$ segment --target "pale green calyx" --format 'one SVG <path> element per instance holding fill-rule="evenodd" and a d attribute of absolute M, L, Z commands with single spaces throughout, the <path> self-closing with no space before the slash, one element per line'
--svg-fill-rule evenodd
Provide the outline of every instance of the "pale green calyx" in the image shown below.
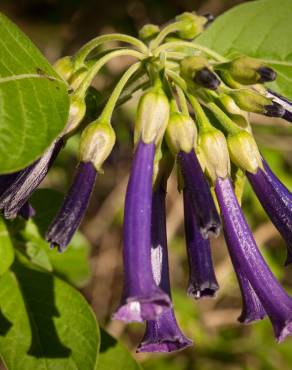
<path fill-rule="evenodd" d="M 180 28 L 178 32 L 179 37 L 186 40 L 195 38 L 196 36 L 202 32 L 207 21 L 205 17 L 201 16 L 199 16 L 195 13 L 187 12 L 185 12 L 175 18 L 177 22 L 181 22 L 181 24 Z"/>
<path fill-rule="evenodd" d="M 86 107 L 85 98 L 72 94 L 70 100 L 70 104 L 68 121 L 66 126 L 64 130 L 65 135 L 73 133 L 77 128 L 84 117 L 86 112 Z"/>
<path fill-rule="evenodd" d="M 228 71 L 234 80 L 242 84 L 249 85 L 254 84 L 261 80 L 261 76 L 258 70 L 265 65 L 259 60 L 246 56 L 240 56 L 227 63 L 225 63 L 218 67 Z"/>
<path fill-rule="evenodd" d="M 108 157 L 112 150 L 115 143 L 116 137 L 115 133 L 112 127 L 108 122 L 104 122 L 98 119 L 97 120 L 89 124 L 86 128 L 82 133 L 80 141 L 79 151 L 80 161 L 87 162 L 91 162 L 94 166 L 98 172 L 102 172 L 102 166 L 104 162 Z"/>
<path fill-rule="evenodd" d="M 215 182 L 218 177 L 225 178 L 229 175 L 230 171 L 230 162 L 227 144 L 226 139 L 223 133 L 214 128 L 204 130 L 199 134 L 198 141 L 197 153 L 204 168 L 213 182 Z"/>
<path fill-rule="evenodd" d="M 144 94 L 140 99 L 137 110 L 137 114 L 134 135 L 134 139 L 136 144 L 140 139 L 146 144 L 154 142 L 157 144 L 161 142 L 168 122 L 169 117 L 169 113 L 170 107 L 168 99 L 161 87 L 153 87 Z"/>
<path fill-rule="evenodd" d="M 171 113 L 169 119 L 166 131 L 166 140 L 169 147 L 171 149 L 172 153 L 177 154 L 181 151 L 188 153 L 195 148 L 197 137 L 197 130 L 194 122 L 190 116 L 177 112 L 173 112 L 175 113 Z"/>
<path fill-rule="evenodd" d="M 68 81 L 72 75 L 72 74 L 74 70 L 74 64 L 71 57 L 70 56 L 66 56 L 56 61 L 54 65 L 54 68 L 59 75 L 66 81 Z"/>
<path fill-rule="evenodd" d="M 157 35 L 160 31 L 160 27 L 154 24 L 145 24 L 139 31 L 139 38 L 144 41 L 147 41 L 151 39 Z"/>
<path fill-rule="evenodd" d="M 251 112 L 258 113 L 262 114 L 266 112 L 266 107 L 272 104 L 273 103 L 271 99 L 267 98 L 253 90 L 249 89 L 243 89 L 239 90 L 234 90 L 230 92 L 230 95 L 241 109 Z"/>
<path fill-rule="evenodd" d="M 233 134 L 229 134 L 227 138 L 228 147 L 231 159 L 233 163 L 243 170 L 253 173 L 257 172 L 258 168 L 262 168 L 262 161 L 261 156 L 256 143 L 252 135 L 246 131 L 242 130 L 243 131 Z"/>

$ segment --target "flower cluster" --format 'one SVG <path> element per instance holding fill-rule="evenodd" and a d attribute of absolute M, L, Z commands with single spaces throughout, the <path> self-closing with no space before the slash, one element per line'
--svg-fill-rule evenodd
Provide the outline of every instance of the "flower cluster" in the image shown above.
<path fill-rule="evenodd" d="M 175 317 L 171 296 L 167 246 L 165 202 L 168 178 L 175 165 L 177 170 L 178 186 L 183 195 L 185 233 L 189 270 L 188 295 L 196 299 L 215 296 L 219 288 L 212 263 L 210 239 L 218 236 L 222 227 L 230 256 L 242 295 L 243 309 L 238 321 L 248 323 L 268 316 L 272 323 L 277 341 L 281 341 L 292 332 L 292 300 L 278 282 L 261 255 L 240 207 L 238 172 L 248 179 L 267 214 L 287 243 L 287 264 L 292 263 L 292 195 L 273 173 L 259 151 L 253 135 L 247 112 L 283 118 L 292 123 L 292 102 L 265 88 L 264 83 L 275 80 L 277 74 L 261 61 L 239 54 L 229 60 L 193 40 L 205 29 L 212 19 L 211 15 L 201 16 L 194 13 L 183 13 L 163 28 L 150 24 L 140 30 L 139 39 L 120 34 L 100 36 L 87 43 L 72 57 L 64 57 L 55 64 L 56 69 L 71 87 L 71 104 L 68 122 L 63 132 L 37 161 L 18 173 L 0 177 L 0 207 L 7 219 L 21 215 L 26 218 L 33 216 L 34 212 L 28 202 L 32 193 L 44 178 L 67 139 L 81 128 L 79 162 L 74 179 L 61 207 L 46 233 L 46 240 L 60 251 L 64 251 L 84 216 L 98 172 L 102 174 L 102 166 L 114 147 L 115 133 L 111 125 L 112 113 L 117 105 L 130 98 L 135 91 L 143 90 L 137 109 L 134 136 L 134 157 L 126 194 L 124 213 L 124 244 L 123 249 L 124 271 L 124 287 L 121 302 L 113 318 L 129 322 L 146 322 L 146 332 L 137 351 L 168 352 L 185 348 L 193 343 L 181 332 Z M 92 80 L 104 65 L 114 57 L 130 56 L 138 60 L 127 69 L 104 104 L 101 114 L 86 126 L 82 124 L 87 110 L 86 99 Z M 113 40 L 131 45 L 112 50 L 100 50 L 101 46 Z"/>

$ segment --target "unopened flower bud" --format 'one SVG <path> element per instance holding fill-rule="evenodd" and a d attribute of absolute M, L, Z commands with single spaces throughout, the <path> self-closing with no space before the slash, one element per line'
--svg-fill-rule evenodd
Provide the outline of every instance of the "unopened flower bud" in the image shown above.
<path fill-rule="evenodd" d="M 185 12 L 180 15 L 176 17 L 176 21 L 181 21 L 181 27 L 179 31 L 178 32 L 179 37 L 183 39 L 192 39 L 202 32 L 207 21 L 207 19 L 203 16 L 199 16 L 194 13 L 186 12 Z"/>
<path fill-rule="evenodd" d="M 249 89 L 244 89 L 240 90 L 235 90 L 230 93 L 231 97 L 235 100 L 236 104 L 242 109 L 250 112 L 264 114 L 270 116 L 277 117 L 281 117 L 284 113 L 284 109 L 278 104 L 274 102 L 270 99 L 260 94 L 253 90 Z"/>
<path fill-rule="evenodd" d="M 198 141 L 198 147 L 197 151 L 200 158 L 204 165 L 204 167 L 211 179 L 215 182 L 218 177 L 222 178 L 226 178 L 230 171 L 230 163 L 227 144 L 224 134 L 220 131 L 214 128 L 206 130 L 199 134 Z"/>
<path fill-rule="evenodd" d="M 108 157 L 112 150 L 115 143 L 116 137 L 115 133 L 112 127 L 108 122 L 104 122 L 98 119 L 86 127 L 81 136 L 80 143 L 79 154 L 80 152 L 80 161 L 85 162 L 91 162 L 95 168 L 98 172 L 102 172 L 102 166 L 104 162 Z"/>
<path fill-rule="evenodd" d="M 59 75 L 66 81 L 68 81 L 70 78 L 72 74 L 74 69 L 74 65 L 71 57 L 70 56 L 66 56 L 56 61 L 55 65 L 54 63 L 54 68 Z"/>
<path fill-rule="evenodd" d="M 220 81 L 216 75 L 209 67 L 209 63 L 207 59 L 202 57 L 194 56 L 184 58 L 181 62 L 180 67 L 182 76 L 186 79 L 189 79 L 202 86 L 209 89 L 215 90 L 220 85 Z"/>
<path fill-rule="evenodd" d="M 248 85 L 257 83 L 262 82 L 266 82 L 273 81 L 276 77 L 276 73 L 270 68 L 265 66 L 262 61 L 250 57 L 244 56 L 240 56 L 229 62 L 218 66 L 218 68 L 228 71 L 234 80 L 242 84 Z"/>
<path fill-rule="evenodd" d="M 166 140 L 169 147 L 174 154 L 178 154 L 181 150 L 187 153 L 194 149 L 196 143 L 197 135 L 197 130 L 194 122 L 191 117 L 181 113 L 177 112 L 169 114 L 170 116 L 166 131 Z"/>
<path fill-rule="evenodd" d="M 259 167 L 262 168 L 262 160 L 256 143 L 252 135 L 246 131 L 241 131 L 234 134 L 229 134 L 227 138 L 228 147 L 231 159 L 233 163 L 243 170 L 253 173 L 255 173 Z"/>
<path fill-rule="evenodd" d="M 232 98 L 228 95 L 224 95 L 219 98 L 222 105 L 223 105 L 224 109 L 228 114 L 232 121 L 242 128 L 243 128 L 249 131 L 250 130 L 250 126 L 248 118 L 248 113 L 244 111 L 241 110 Z"/>
<path fill-rule="evenodd" d="M 144 41 L 146 41 L 150 40 L 156 36 L 160 31 L 160 30 L 159 26 L 152 24 L 145 24 L 139 31 L 139 38 Z"/>
<path fill-rule="evenodd" d="M 85 116 L 86 110 L 86 106 L 85 99 L 80 97 L 76 95 L 72 95 L 70 99 L 70 104 L 68 121 L 66 126 L 64 130 L 64 135 L 71 133 L 76 130 L 76 129 Z"/>
<path fill-rule="evenodd" d="M 155 142 L 156 144 L 160 142 L 163 136 L 168 122 L 169 116 L 169 102 L 167 97 L 161 87 L 153 87 L 144 94 L 140 99 L 137 110 L 137 115 L 135 127 L 134 138 L 135 144 L 141 139 L 146 144 L 150 143 Z"/>

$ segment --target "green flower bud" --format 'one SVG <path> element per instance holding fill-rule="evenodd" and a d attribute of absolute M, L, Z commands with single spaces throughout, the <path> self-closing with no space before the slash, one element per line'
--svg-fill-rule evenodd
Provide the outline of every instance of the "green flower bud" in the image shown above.
<path fill-rule="evenodd" d="M 158 145 L 162 139 L 168 122 L 169 116 L 169 102 L 167 97 L 161 87 L 153 87 L 146 92 L 140 99 L 137 110 L 137 115 L 134 134 L 134 140 L 136 144 L 141 138 L 144 143 L 149 143 L 154 142 Z"/>
<path fill-rule="evenodd" d="M 230 95 L 234 100 L 239 107 L 244 110 L 250 112 L 262 114 L 266 114 L 273 105 L 273 103 L 272 99 L 270 99 L 260 94 L 253 90 L 249 89 L 243 89 L 241 90 L 235 90 L 230 92 Z"/>
<path fill-rule="evenodd" d="M 219 69 L 227 70 L 233 79 L 238 82 L 242 84 L 248 85 L 255 84 L 259 82 L 264 82 L 273 81 L 276 77 L 276 73 L 270 68 L 265 66 L 262 61 L 252 58 L 245 56 L 240 56 L 227 63 L 218 66 Z"/>
<path fill-rule="evenodd" d="M 209 63 L 208 59 L 205 58 L 200 56 L 188 56 L 181 61 L 180 66 L 180 71 L 183 78 L 189 79 L 193 80 L 195 78 L 196 72 L 204 68 L 208 68 L 209 67 Z"/>
<path fill-rule="evenodd" d="M 70 134 L 74 131 L 75 131 L 78 126 L 83 119 L 85 115 L 86 111 L 86 106 L 85 99 L 80 97 L 80 96 L 75 95 L 71 95 L 70 102 L 69 115 L 67 124 L 64 130 L 64 134 Z"/>
<path fill-rule="evenodd" d="M 190 56 L 185 58 L 181 61 L 180 66 L 181 75 L 187 80 L 191 80 L 202 87 L 214 90 L 220 85 L 220 81 L 214 72 L 210 69 L 208 59 L 198 56 Z"/>
<path fill-rule="evenodd" d="M 248 113 L 242 111 L 231 97 L 227 95 L 224 95 L 219 97 L 219 99 L 226 112 L 233 122 L 234 122 L 239 126 L 249 131 L 250 129 L 250 125 L 248 119 Z"/>
<path fill-rule="evenodd" d="M 88 125 L 82 133 L 80 141 L 80 145 L 79 150 L 80 161 L 93 163 L 94 166 L 98 172 L 102 172 L 102 166 L 104 162 L 108 157 L 112 150 L 115 143 L 116 137 L 115 133 L 111 125 L 107 122 L 103 122 L 98 119 Z"/>
<path fill-rule="evenodd" d="M 259 167 L 262 168 L 262 160 L 256 143 L 253 137 L 249 132 L 245 131 L 241 131 L 235 134 L 229 134 L 227 138 L 227 142 L 230 155 L 232 162 L 240 168 L 244 170 L 248 171 L 252 173 L 256 173 L 256 172 Z"/>
<path fill-rule="evenodd" d="M 155 37 L 160 31 L 160 30 L 159 26 L 152 24 L 145 24 L 139 31 L 139 38 L 144 41 L 148 41 Z"/>
<path fill-rule="evenodd" d="M 70 56 L 66 56 L 56 61 L 54 65 L 54 68 L 59 75 L 66 81 L 68 81 L 70 78 L 73 72 L 74 68 L 74 64 L 71 57 Z"/>
<path fill-rule="evenodd" d="M 198 144 L 197 153 L 204 168 L 213 182 L 215 182 L 218 177 L 222 178 L 226 178 L 230 172 L 230 161 L 229 157 L 227 144 L 226 139 L 223 133 L 217 129 L 213 128 L 214 129 L 207 129 L 200 133 L 198 139 Z"/>
<path fill-rule="evenodd" d="M 179 37 L 183 39 L 192 39 L 194 38 L 204 30 L 204 25 L 206 24 L 207 20 L 205 17 L 196 15 L 195 13 L 185 12 L 180 15 L 176 17 L 176 21 L 181 21 L 181 26 L 179 31 L 178 32 Z"/>
<path fill-rule="evenodd" d="M 197 137 L 197 130 L 194 122 L 191 117 L 181 113 L 175 112 L 176 113 L 171 113 L 169 119 L 166 131 L 166 140 L 169 147 L 174 154 L 178 154 L 181 151 L 188 153 L 195 148 L 196 141 Z"/>

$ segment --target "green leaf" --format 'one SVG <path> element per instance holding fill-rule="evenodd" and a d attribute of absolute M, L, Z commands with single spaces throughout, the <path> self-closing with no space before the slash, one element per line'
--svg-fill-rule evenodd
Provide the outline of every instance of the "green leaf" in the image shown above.
<path fill-rule="evenodd" d="M 141 370 L 140 366 L 134 359 L 123 345 L 101 328 L 100 327 L 101 340 L 100 351 L 98 363 L 96 370 Z"/>
<path fill-rule="evenodd" d="M 17 262 L 13 268 L 13 272 L 8 272 L 0 278 L 0 308 L 1 312 L 0 319 L 1 326 L 0 339 L 0 354 L 7 368 L 13 370 L 92 370 L 96 368 L 100 341 L 98 328 L 94 315 L 89 306 L 81 294 L 69 285 L 48 273 L 36 270 L 27 264 Z"/>
<path fill-rule="evenodd" d="M 52 142 L 62 130 L 66 123 L 69 109 L 69 99 L 66 83 L 61 79 L 35 46 L 13 23 L 0 13 L 0 142 L 0 173 L 12 172 L 20 169 L 37 159 Z"/>
<path fill-rule="evenodd" d="M 246 55 L 264 60 L 278 72 L 278 80 L 268 85 L 273 89 L 285 96 L 292 99 L 292 24 L 291 20 L 292 8 L 292 0 L 262 0 L 245 3 L 237 6 L 228 11 L 216 19 L 212 25 L 201 36 L 196 39 L 197 42 L 212 49 L 225 56 L 227 56 L 234 52 L 239 52 Z"/>
<path fill-rule="evenodd" d="M 14 260 L 14 249 L 12 244 L 10 238 L 8 231 L 2 217 L 0 217 L 0 275 L 3 275 L 9 268 L 13 262 Z"/>

